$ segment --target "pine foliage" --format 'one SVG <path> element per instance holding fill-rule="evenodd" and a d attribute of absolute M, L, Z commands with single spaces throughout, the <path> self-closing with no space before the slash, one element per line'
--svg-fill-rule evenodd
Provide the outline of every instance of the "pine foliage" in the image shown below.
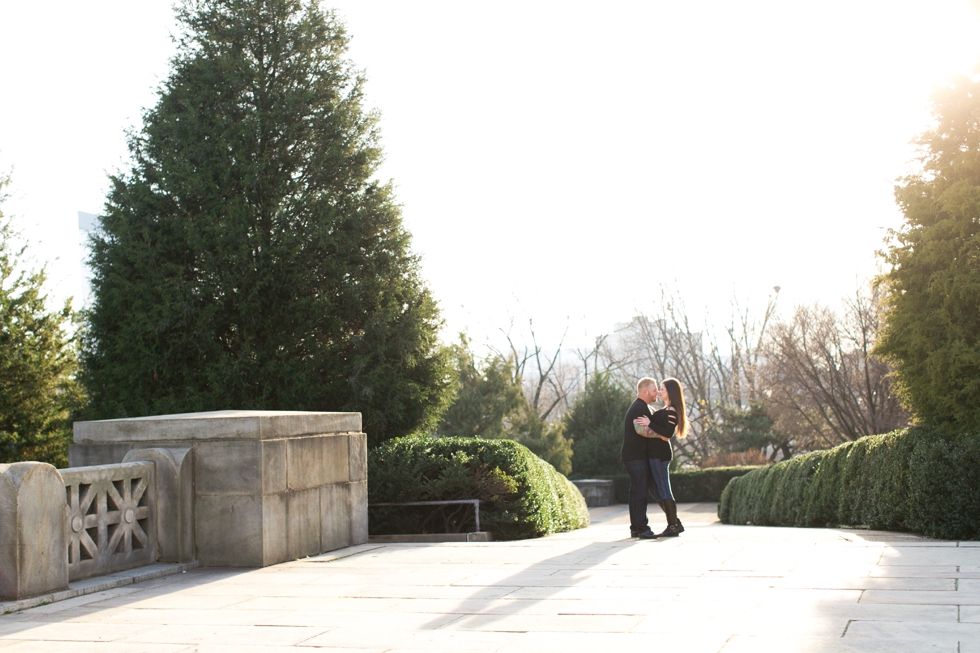
<path fill-rule="evenodd" d="M 508 431 L 515 415 L 519 413 L 526 403 L 519 383 L 514 382 L 513 364 L 499 355 L 493 355 L 481 361 L 477 360 L 470 347 L 470 342 L 466 334 L 461 334 L 459 343 L 452 347 L 455 369 L 456 384 L 454 399 L 444 414 L 436 430 L 439 435 L 448 436 L 499 438 L 508 437 Z"/>
<path fill-rule="evenodd" d="M 91 395 L 91 418 L 107 418 L 221 409 L 360 411 L 371 443 L 433 426 L 444 406 L 450 378 L 448 354 L 438 342 L 439 309 L 421 279 L 390 183 L 374 179 L 382 157 L 375 114 L 362 109 L 364 79 L 345 57 L 349 37 L 334 13 L 321 11 L 316 2 L 295 0 L 187 0 L 177 12 L 185 31 L 155 107 L 145 113 L 143 129 L 129 138 L 133 166 L 127 175 L 114 176 L 99 233 L 93 238 L 93 303 L 84 353 L 85 379 Z"/>
<path fill-rule="evenodd" d="M 60 311 L 48 312 L 44 291 L 45 271 L 24 271 L 26 247 L 18 244 L 15 231 L 10 221 L 0 211 L 0 464 L 30 460 L 50 463 L 62 467 L 67 466 L 67 451 L 71 438 L 71 411 L 81 403 L 82 397 L 76 378 L 77 356 L 72 326 L 73 314 L 68 301 Z M 3 191 L 10 178 L 4 175 L 0 180 L 0 203 L 4 198 Z"/>
<path fill-rule="evenodd" d="M 574 441 L 574 471 L 577 477 L 592 477 L 622 474 L 621 450 L 623 440 L 624 418 L 633 400 L 633 394 L 627 389 L 618 384 L 609 373 L 597 373 L 590 377 L 569 411 L 564 416 L 565 435 Z"/>
<path fill-rule="evenodd" d="M 480 361 L 473 355 L 468 337 L 461 333 L 459 344 L 452 347 L 455 370 L 454 397 L 435 430 L 438 435 L 453 437 L 505 438 L 519 442 L 563 474 L 572 472 L 573 443 L 564 434 L 564 425 L 560 422 L 549 422 L 541 418 L 526 397 L 522 388 L 523 382 L 513 359 L 495 353 Z"/>
<path fill-rule="evenodd" d="M 893 235 L 894 239 L 885 256 L 892 269 L 881 278 L 887 291 L 885 327 L 875 350 L 896 366 L 897 390 L 920 422 L 955 425 L 968 428 L 980 428 L 980 83 L 964 77 L 937 90 L 933 98 L 934 127 L 917 139 L 922 152 L 922 172 L 906 177 L 896 189 L 896 197 L 906 219 L 903 228 Z"/>

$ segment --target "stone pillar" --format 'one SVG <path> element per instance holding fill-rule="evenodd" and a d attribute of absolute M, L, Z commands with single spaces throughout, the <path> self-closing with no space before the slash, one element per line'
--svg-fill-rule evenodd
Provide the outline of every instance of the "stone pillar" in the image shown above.
<path fill-rule="evenodd" d="M 15 600 L 68 588 L 67 509 L 65 485 L 59 471 L 49 464 L 36 462 L 22 462 L 10 464 L 0 464 L 0 600 Z"/>
<path fill-rule="evenodd" d="M 156 448 L 130 451 L 124 457 L 123 462 L 147 461 L 155 463 L 156 501 L 156 529 L 160 561 L 171 563 L 190 561 L 194 559 L 194 518 L 193 514 L 194 496 L 193 461 L 192 448 L 171 449 Z"/>
<path fill-rule="evenodd" d="M 275 411 L 219 411 L 213 412 L 76 423 L 70 459 L 72 466 L 117 463 L 134 450 L 192 449 L 194 544 L 197 558 L 203 565 L 258 567 L 367 542 L 367 498 L 366 437 L 361 431 L 360 414 Z"/>

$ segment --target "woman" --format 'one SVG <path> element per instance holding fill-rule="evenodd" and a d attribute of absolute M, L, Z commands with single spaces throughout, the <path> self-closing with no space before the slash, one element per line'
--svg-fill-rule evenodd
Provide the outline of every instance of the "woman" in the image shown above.
<path fill-rule="evenodd" d="M 677 517 L 676 504 L 670 487 L 669 476 L 669 464 L 673 457 L 669 437 L 685 438 L 687 434 L 688 428 L 683 391 L 679 381 L 673 378 L 667 378 L 659 385 L 658 397 L 666 407 L 655 412 L 651 417 L 641 416 L 634 421 L 637 426 L 645 429 L 644 435 L 650 438 L 647 448 L 650 470 L 660 500 L 659 504 L 667 518 L 668 526 L 660 535 L 667 537 L 679 536 L 685 529 Z"/>

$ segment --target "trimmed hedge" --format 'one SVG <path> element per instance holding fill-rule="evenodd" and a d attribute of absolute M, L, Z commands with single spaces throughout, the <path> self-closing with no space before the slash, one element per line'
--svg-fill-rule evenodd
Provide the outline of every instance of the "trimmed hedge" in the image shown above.
<path fill-rule="evenodd" d="M 683 470 L 670 472 L 671 489 L 677 502 L 716 502 L 720 501 L 722 493 L 731 479 L 744 475 L 759 468 L 757 466 L 732 466 L 726 467 L 709 468 L 698 470 Z M 615 495 L 616 501 L 620 503 L 628 503 L 628 496 L 630 484 L 629 476 L 625 473 L 609 476 L 594 477 L 614 480 Z"/>
<path fill-rule="evenodd" d="M 759 468 L 758 466 L 731 466 L 723 467 L 708 468 L 697 470 L 681 470 L 670 473 L 671 489 L 677 502 L 719 502 L 725 488 L 732 479 L 742 476 Z"/>
<path fill-rule="evenodd" d="M 973 540 L 980 533 L 980 436 L 973 433 L 955 433 L 935 427 L 916 426 L 886 434 L 870 436 L 828 450 L 809 453 L 755 471 L 731 481 L 723 492 L 718 513 L 723 523 L 815 527 L 842 525 L 860 525 L 875 529 L 912 531 L 943 539 Z"/>
<path fill-rule="evenodd" d="M 405 437 L 388 441 L 368 451 L 368 503 L 463 499 L 480 499 L 481 528 L 493 532 L 497 539 L 523 539 L 586 527 L 589 523 L 588 511 L 581 493 L 566 478 L 524 446 L 510 440 L 455 437 Z M 433 511 L 378 507 L 370 511 L 369 529 L 371 534 L 403 534 L 429 532 L 451 532 L 460 528 L 460 519 L 465 519 L 464 511 L 448 512 L 438 524 L 440 531 L 434 531 L 424 518 Z"/>

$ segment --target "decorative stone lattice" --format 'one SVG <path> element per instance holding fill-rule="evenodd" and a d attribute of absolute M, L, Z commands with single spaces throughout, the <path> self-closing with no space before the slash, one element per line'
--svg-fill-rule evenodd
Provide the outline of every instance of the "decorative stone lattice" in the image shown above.
<path fill-rule="evenodd" d="M 154 462 L 135 462 L 121 464 L 65 469 L 60 471 L 65 483 L 68 507 L 68 559 L 69 577 L 71 581 L 154 563 L 157 559 L 157 549 Z"/>

